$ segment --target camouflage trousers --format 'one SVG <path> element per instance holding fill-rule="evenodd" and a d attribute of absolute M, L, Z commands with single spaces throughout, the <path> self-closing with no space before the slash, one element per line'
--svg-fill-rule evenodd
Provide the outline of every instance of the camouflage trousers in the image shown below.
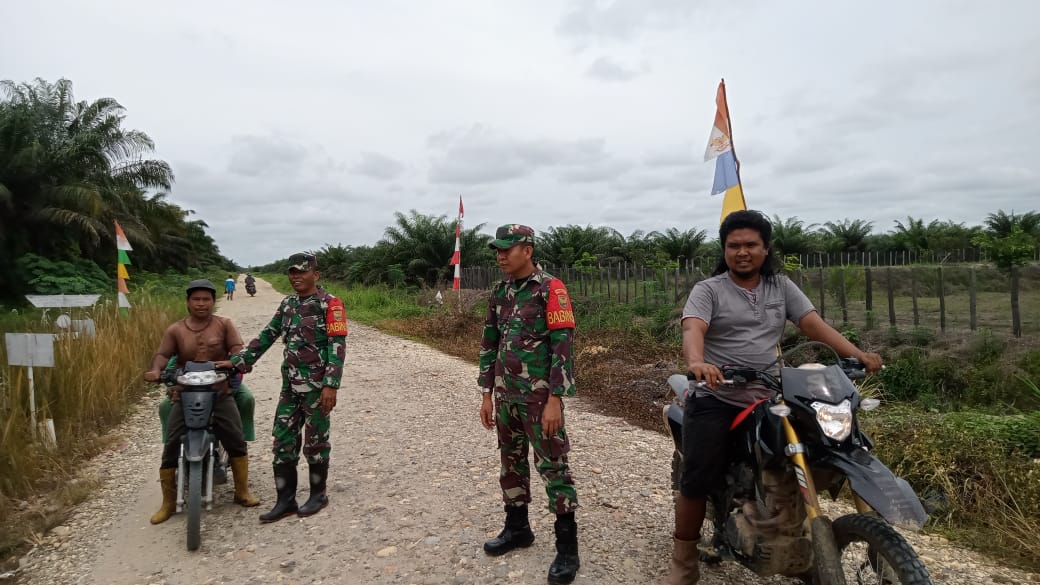
<path fill-rule="evenodd" d="M 283 387 L 276 409 L 272 433 L 273 443 L 274 465 L 287 464 L 296 465 L 300 456 L 301 448 L 309 464 L 328 463 L 331 449 L 330 438 L 330 418 L 322 414 L 320 406 L 321 389 L 299 394 Z M 301 444 L 301 430 L 304 438 Z"/>
<path fill-rule="evenodd" d="M 496 400 L 496 425 L 501 460 L 500 479 L 504 503 L 510 506 L 531 503 L 530 482 L 530 466 L 528 458 L 528 445 L 534 452 L 534 464 L 544 483 L 549 502 L 549 510 L 556 514 L 572 513 L 577 506 L 577 495 L 567 461 L 570 445 L 563 426 L 551 437 L 544 436 L 541 421 L 544 403 L 518 403 Z"/>

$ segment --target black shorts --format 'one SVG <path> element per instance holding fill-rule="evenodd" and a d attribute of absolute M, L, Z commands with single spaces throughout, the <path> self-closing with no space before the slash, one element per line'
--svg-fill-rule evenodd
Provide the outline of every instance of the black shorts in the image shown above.
<path fill-rule="evenodd" d="M 683 471 L 680 483 L 680 493 L 687 498 L 702 499 L 707 497 L 723 480 L 728 460 L 729 436 L 730 425 L 744 408 L 725 403 L 713 397 L 704 396 L 691 399 L 686 402 L 682 429 L 683 443 Z"/>

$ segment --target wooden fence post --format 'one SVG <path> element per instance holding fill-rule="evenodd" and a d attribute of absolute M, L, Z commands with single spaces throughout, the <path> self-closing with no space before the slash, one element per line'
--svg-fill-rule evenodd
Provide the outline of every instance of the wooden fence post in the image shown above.
<path fill-rule="evenodd" d="M 612 296 L 611 284 L 610 269 L 610 265 L 609 260 L 606 265 L 605 281 L 606 287 L 606 296 L 609 300 Z"/>
<path fill-rule="evenodd" d="M 625 304 L 629 303 L 630 299 L 629 280 L 628 263 L 626 260 L 624 263 L 624 269 L 625 291 Z"/>
<path fill-rule="evenodd" d="M 940 316 L 940 330 L 945 333 L 946 330 L 946 309 L 944 287 L 943 269 L 941 265 L 937 268 L 938 286 L 938 292 Z"/>
<path fill-rule="evenodd" d="M 919 326 L 919 318 L 918 295 L 917 283 L 916 280 L 914 267 L 909 267 L 912 293 L 913 323 L 915 327 Z"/>
<path fill-rule="evenodd" d="M 821 265 L 818 272 L 819 272 L 819 310 L 821 318 L 825 320 L 825 280 L 824 269 Z"/>
<path fill-rule="evenodd" d="M 969 326 L 971 331 L 975 331 L 977 326 L 977 286 L 976 282 L 977 276 L 975 267 L 974 266 L 969 269 L 969 303 L 970 317 Z"/>
<path fill-rule="evenodd" d="M 839 269 L 840 280 L 839 283 L 839 300 L 841 309 L 843 327 L 848 324 L 848 318 L 846 288 L 846 268 L 843 264 Z"/>
<path fill-rule="evenodd" d="M 1011 269 L 1010 281 L 1011 291 L 1011 303 L 1012 319 L 1013 335 L 1017 338 L 1021 338 L 1021 321 L 1019 299 L 1019 272 L 1018 268 L 1013 266 Z"/>
<path fill-rule="evenodd" d="M 866 311 L 871 312 L 873 311 L 872 289 L 872 269 L 868 267 L 869 268 L 864 268 L 865 278 L 865 307 Z"/>
<path fill-rule="evenodd" d="M 645 276 L 645 266 L 639 266 L 640 274 L 640 280 L 642 284 L 643 293 L 644 305 L 649 306 L 647 292 L 647 286 Z"/>
<path fill-rule="evenodd" d="M 887 296 L 889 317 L 890 327 L 896 327 L 896 320 L 894 302 L 894 289 L 892 279 L 892 268 L 888 267 L 886 270 L 886 274 Z"/>

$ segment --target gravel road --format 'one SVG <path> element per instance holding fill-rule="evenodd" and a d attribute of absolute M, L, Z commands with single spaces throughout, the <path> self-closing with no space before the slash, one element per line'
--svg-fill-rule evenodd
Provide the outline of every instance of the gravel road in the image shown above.
<path fill-rule="evenodd" d="M 250 445 L 253 493 L 262 500 L 260 508 L 245 509 L 233 504 L 231 486 L 218 486 L 214 510 L 203 513 L 201 549 L 185 551 L 185 514 L 155 527 L 147 521 L 160 502 L 157 474 L 161 450 L 156 394 L 145 399 L 123 426 L 113 431 L 115 448 L 84 464 L 83 476 L 101 478 L 101 489 L 73 511 L 66 523 L 45 534 L 21 560 L 16 582 L 28 584 L 378 584 L 542 583 L 553 556 L 552 521 L 540 489 L 531 515 L 537 541 L 531 548 L 493 559 L 482 554 L 481 543 L 500 529 L 502 518 L 494 435 L 479 425 L 475 366 L 419 344 L 352 323 L 343 387 L 333 416 L 330 506 L 315 516 L 261 525 L 256 517 L 275 502 L 268 434 L 280 384 L 280 346 L 273 348 L 246 379 L 257 398 L 257 441 Z M 595 413 L 578 398 L 567 402 L 568 429 L 573 443 L 572 462 L 581 504 L 578 515 L 582 564 L 577 583 L 655 583 L 664 574 L 670 553 L 671 499 L 668 483 L 671 443 L 665 436 Z M 932 536 L 910 535 L 938 584 L 1040 583 L 1039 575 L 1014 571 Z M 271 317 L 281 296 L 261 280 L 256 297 L 248 297 L 241 286 L 239 299 L 220 303 L 219 314 L 232 318 L 247 340 Z M 761 580 L 737 565 L 704 568 L 703 584 L 795 583 L 781 578 Z"/>

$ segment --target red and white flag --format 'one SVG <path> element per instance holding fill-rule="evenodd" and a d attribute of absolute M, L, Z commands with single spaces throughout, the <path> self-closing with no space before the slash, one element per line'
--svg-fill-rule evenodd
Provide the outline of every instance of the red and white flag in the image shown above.
<path fill-rule="evenodd" d="M 460 195 L 458 218 L 456 228 L 456 235 L 454 252 L 450 264 L 455 266 L 454 273 L 453 290 L 460 290 L 461 268 L 461 260 L 460 256 L 461 246 L 461 225 L 464 213 L 463 202 Z"/>

